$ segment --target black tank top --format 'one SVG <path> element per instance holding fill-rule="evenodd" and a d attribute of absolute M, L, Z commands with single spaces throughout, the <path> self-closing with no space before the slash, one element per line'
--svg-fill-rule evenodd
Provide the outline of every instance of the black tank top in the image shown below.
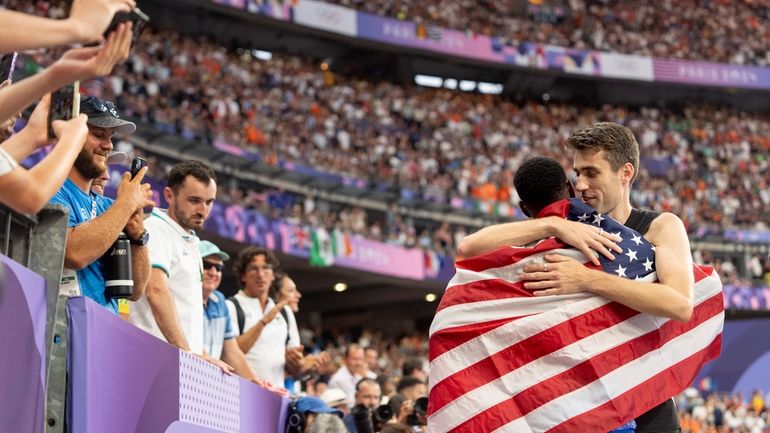
<path fill-rule="evenodd" d="M 680 427 L 676 408 L 673 399 L 669 399 L 664 402 L 636 418 L 637 427 L 635 433 L 673 433 L 680 432 Z M 651 224 L 661 213 L 652 211 L 632 209 L 631 214 L 624 225 L 635 230 L 643 235 L 648 231 Z"/>

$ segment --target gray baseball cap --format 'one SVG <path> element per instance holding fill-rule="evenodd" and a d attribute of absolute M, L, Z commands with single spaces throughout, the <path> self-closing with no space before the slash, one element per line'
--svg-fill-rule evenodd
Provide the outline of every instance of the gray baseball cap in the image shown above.
<path fill-rule="evenodd" d="M 120 118 L 117 108 L 113 103 L 94 96 L 82 96 L 80 104 L 80 113 L 85 113 L 88 117 L 87 123 L 94 126 L 104 128 L 113 128 L 117 132 L 121 134 L 130 134 L 136 131 L 136 125 L 132 122 Z"/>

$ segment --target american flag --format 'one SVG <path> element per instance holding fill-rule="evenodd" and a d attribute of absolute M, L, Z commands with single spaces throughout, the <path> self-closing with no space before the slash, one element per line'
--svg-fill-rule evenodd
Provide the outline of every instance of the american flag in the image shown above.
<path fill-rule="evenodd" d="M 551 237 L 531 247 L 504 247 L 490 253 L 456 262 L 457 273 L 449 283 L 430 329 L 429 428 L 430 433 L 453 432 L 557 432 L 604 433 L 620 426 L 682 391 L 692 382 L 704 364 L 719 355 L 724 317 L 721 283 L 712 268 L 695 266 L 694 311 L 691 320 L 685 323 L 640 313 L 620 304 L 589 293 L 536 297 L 524 289 L 519 277 L 528 263 L 542 263 L 544 254 L 555 253 L 571 257 L 597 269 L 582 253 Z M 615 254 L 615 261 L 601 260 L 604 271 L 628 278 L 656 282 L 653 246 L 638 233 L 597 212 L 578 200 L 564 200 L 547 207 L 541 215 L 556 215 L 596 226 L 620 235 L 623 254 Z"/>

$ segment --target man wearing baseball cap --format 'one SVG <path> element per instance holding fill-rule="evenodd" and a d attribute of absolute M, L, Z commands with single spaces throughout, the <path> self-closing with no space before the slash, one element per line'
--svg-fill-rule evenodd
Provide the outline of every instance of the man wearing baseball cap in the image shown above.
<path fill-rule="evenodd" d="M 247 379 L 257 381 L 257 378 L 235 340 L 235 334 L 230 325 L 230 319 L 229 312 L 226 306 L 224 295 L 216 289 L 220 286 L 225 261 L 229 260 L 230 256 L 210 241 L 203 240 L 198 244 L 203 264 L 203 286 L 204 328 L 204 349 L 205 355 L 221 360 L 233 367 L 236 374 Z"/>
<path fill-rule="evenodd" d="M 77 157 L 65 183 L 52 199 L 51 203 L 64 205 L 69 211 L 68 229 L 64 268 L 59 293 L 70 295 L 85 295 L 116 314 L 118 310 L 116 299 L 105 298 L 104 267 L 100 259 L 111 246 L 121 232 L 125 231 L 131 243 L 133 294 L 130 300 L 137 300 L 142 297 L 149 277 L 150 267 L 146 245 L 148 236 L 144 228 L 142 209 L 146 206 L 152 206 L 150 185 L 141 183 L 147 169 L 141 170 L 132 181 L 129 172 L 125 172 L 119 184 L 115 201 L 91 191 L 92 182 L 103 174 L 107 168 L 108 158 L 113 149 L 112 138 L 115 133 L 133 133 L 137 127 L 134 123 L 121 119 L 114 104 L 96 97 L 85 96 L 81 100 L 80 111 L 88 116 L 87 125 L 89 130 L 86 141 Z"/>

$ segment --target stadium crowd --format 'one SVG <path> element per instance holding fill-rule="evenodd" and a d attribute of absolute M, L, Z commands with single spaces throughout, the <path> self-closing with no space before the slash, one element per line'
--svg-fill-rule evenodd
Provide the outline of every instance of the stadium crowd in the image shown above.
<path fill-rule="evenodd" d="M 337 212 L 310 196 L 277 207 L 236 187 L 217 189 L 217 174 L 202 161 L 181 161 L 168 168 L 158 163 L 153 169 L 165 183 L 164 196 L 169 206 L 145 218 L 143 209 L 152 206 L 150 185 L 143 182 L 147 168 L 119 178 L 114 201 L 93 190 L 93 181 L 103 178 L 113 148 L 112 133 L 132 134 L 138 126 L 120 115 L 127 114 L 166 132 L 210 143 L 220 139 L 258 152 L 267 163 L 286 159 L 379 182 L 395 178 L 394 188 L 418 190 L 423 197 L 445 203 L 454 196 L 517 204 L 511 181 L 516 165 L 535 154 L 557 157 L 567 168 L 568 163 L 559 145 L 577 126 L 608 119 L 628 125 L 640 138 L 640 145 L 658 171 L 643 170 L 635 200 L 639 205 L 678 213 L 691 227 L 766 229 L 769 142 L 764 138 L 770 127 L 768 118 L 714 108 L 686 109 L 679 113 L 656 109 L 597 108 L 531 102 L 515 103 L 492 97 L 421 89 L 340 76 L 295 57 L 278 57 L 265 63 L 204 41 L 197 41 L 166 32 L 147 34 L 128 56 L 131 25 L 122 24 L 102 42 L 100 34 L 107 21 L 92 34 L 63 42 L 101 42 L 97 46 L 66 54 L 34 78 L 9 85 L 0 92 L 0 107 L 10 116 L 36 100 L 40 100 L 25 127 L 3 143 L 1 184 L 6 194 L 0 200 L 18 210 L 33 213 L 49 200 L 70 209 L 66 246 L 61 294 L 83 294 L 118 315 L 118 297 L 131 300 L 129 322 L 153 335 L 220 368 L 225 374 L 235 373 L 284 396 L 287 389 L 302 396 L 296 406 L 320 411 L 314 422 L 321 426 L 321 414 L 338 413 L 350 432 L 360 428 L 351 413 L 359 405 L 370 411 L 387 403 L 394 430 L 425 427 L 428 340 L 424 334 L 387 335 L 366 329 L 362 332 L 300 329 L 295 317 L 302 295 L 271 250 L 247 245 L 234 257 L 197 237 L 216 199 L 257 208 L 295 224 L 325 225 L 388 242 L 451 253 L 463 233 L 444 223 L 434 230 L 404 220 L 392 207 L 381 221 L 368 221 L 365 209 L 347 207 Z M 765 432 L 768 422 L 767 404 L 759 391 L 747 403 L 739 396 L 705 396 L 689 393 L 680 397 L 683 432 Z M 104 75 L 128 57 L 106 80 L 85 86 L 96 94 L 80 100 L 81 116 L 46 126 L 48 93 L 61 85 Z M 59 168 L 51 173 L 23 169 L 15 162 L 48 143 L 48 132 L 60 142 L 43 162 Z M 33 204 L 7 193 L 16 185 L 8 175 L 39 181 L 47 174 L 49 189 Z M 123 278 L 112 276 L 109 262 L 100 260 L 121 235 L 133 258 Z M 232 266 L 241 290 L 227 301 L 218 290 L 224 266 Z M 106 282 L 131 280 L 131 292 L 112 297 Z M 131 7 L 131 1 L 100 1 L 110 12 Z M 753 257 L 745 267 L 756 277 L 768 267 Z M 46 9 L 48 16 L 65 16 L 59 5 Z M 731 276 L 736 269 L 721 261 L 720 272 Z M 42 51 L 36 58 L 45 65 L 52 62 Z M 21 17 L 1 10 L 0 19 Z"/>
<path fill-rule="evenodd" d="M 372 2 L 361 0 L 325 0 L 334 3 L 379 15 L 457 30 L 497 37 L 515 46 L 523 42 L 533 42 L 582 49 L 589 49 L 674 59 L 705 60 L 725 63 L 768 66 L 770 62 L 770 50 L 763 41 L 770 37 L 770 27 L 767 23 L 770 12 L 770 6 L 762 0 L 713 1 L 691 0 L 640 1 L 622 0 L 617 1 L 583 0 L 528 2 L 509 0 L 499 1 L 445 0 L 426 2 L 411 0 Z"/>
<path fill-rule="evenodd" d="M 530 101 L 517 103 L 490 96 L 411 87 L 331 74 L 311 62 L 295 57 L 275 56 L 269 61 L 258 61 L 246 51 L 240 55 L 221 46 L 164 32 L 143 38 L 142 49 L 134 50 L 125 67 L 106 81 L 105 96 L 116 99 L 126 112 L 164 131 L 210 142 L 221 140 L 258 152 L 267 163 L 288 160 L 377 182 L 391 181 L 396 189 L 416 191 L 422 197 L 445 204 L 453 197 L 471 197 L 488 202 L 518 203 L 511 185 L 514 167 L 534 154 L 549 155 L 569 166 L 561 147 L 568 134 L 582 124 L 606 120 L 624 124 L 637 134 L 645 157 L 633 200 L 637 205 L 680 214 L 691 230 L 697 227 L 766 229 L 765 215 L 770 211 L 769 165 L 770 155 L 770 120 L 767 116 L 714 107 L 690 107 L 680 111 L 649 107 L 638 110 L 619 106 L 586 107 Z"/>

